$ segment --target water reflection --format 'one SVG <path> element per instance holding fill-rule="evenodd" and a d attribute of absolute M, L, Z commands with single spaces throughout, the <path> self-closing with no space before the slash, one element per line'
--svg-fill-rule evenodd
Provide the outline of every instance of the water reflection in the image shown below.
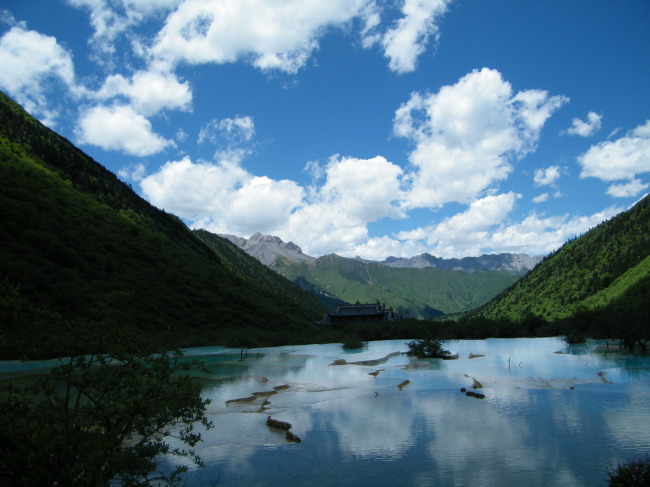
<path fill-rule="evenodd" d="M 557 339 L 458 341 L 450 345 L 462 357 L 456 361 L 415 361 L 404 355 L 395 355 L 381 365 L 329 365 L 342 357 L 349 363 L 381 358 L 397 350 L 406 350 L 404 342 L 372 342 L 367 350 L 354 355 L 344 354 L 337 345 L 265 349 L 249 363 L 236 365 L 240 374 L 230 380 L 215 383 L 205 392 L 214 400 L 210 411 L 217 427 L 207 434 L 200 453 L 209 466 L 207 470 L 190 471 L 189 484 L 202 486 L 216 470 L 224 474 L 219 485 L 280 485 L 288 482 L 321 485 L 523 485 L 602 485 L 609 465 L 649 450 L 650 399 L 648 359 L 595 353 L 595 344 L 572 348 Z M 236 407 L 224 404 L 229 398 L 246 396 L 261 389 L 270 390 L 281 383 L 290 387 L 268 397 L 269 402 L 261 413 L 257 402 Z M 300 445 L 288 444 L 282 435 L 267 428 L 263 422 L 267 415 L 293 424 L 292 431 L 304 440 Z M 484 400 L 462 395 L 459 387 L 470 387 L 475 379 L 483 384 Z M 231 364 L 224 360 L 214 371 L 218 375 L 234 372 Z M 396 385 L 407 379 L 411 382 L 400 392 Z M 486 356 L 469 359 L 470 353 Z"/>
<path fill-rule="evenodd" d="M 419 486 L 446 485 L 604 486 L 607 466 L 650 451 L 650 359 L 595 351 L 598 342 L 571 348 L 558 339 L 467 340 L 448 344 L 461 358 L 453 361 L 418 361 L 394 352 L 408 349 L 403 341 L 370 342 L 368 349 L 358 353 L 344 353 L 338 344 L 249 350 L 245 361 L 239 350 L 205 348 L 187 353 L 206 362 L 211 372 L 204 377 L 205 395 L 213 400 L 207 411 L 216 428 L 203 433 L 204 440 L 197 450 L 208 468 L 191 470 L 186 477 L 186 486 L 210 485 L 219 477 L 219 486 L 334 485 Z M 282 433 L 265 426 L 266 416 L 292 423 L 292 432 L 302 438 L 302 444 L 288 444 Z M 482 383 L 483 400 L 460 393 L 460 387 L 470 388 L 474 381 Z M 384 363 L 369 365 L 350 364 L 390 356 Z M 400 391 L 396 386 L 405 380 L 411 382 Z M 342 358 L 349 365 L 329 365 Z M 470 354 L 485 355 L 470 360 Z M 253 397 L 251 401 L 231 401 Z"/>

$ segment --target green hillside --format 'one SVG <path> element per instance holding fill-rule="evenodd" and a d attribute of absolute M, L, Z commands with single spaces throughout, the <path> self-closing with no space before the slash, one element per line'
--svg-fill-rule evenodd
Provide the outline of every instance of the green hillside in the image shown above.
<path fill-rule="evenodd" d="M 508 333 L 518 335 L 536 333 L 535 328 L 545 328 L 551 333 L 561 333 L 619 338 L 643 346 L 650 337 L 650 197 L 646 196 L 632 208 L 599 225 L 583 235 L 567 243 L 555 253 L 550 255 L 525 277 L 492 301 L 468 316 L 462 324 L 469 330 L 488 326 L 485 321 L 502 324 L 507 322 Z"/>
<path fill-rule="evenodd" d="M 153 207 L 106 169 L 26 113 L 6 96 L 0 93 L 0 334 L 0 357 L 39 356 L 73 353 L 73 348 L 84 348 L 87 331 L 109 322 L 144 332 L 147 340 L 158 340 L 166 346 L 208 344 L 238 344 L 247 337 L 267 337 L 267 343 L 278 339 L 276 332 L 289 329 L 298 334 L 321 314 L 320 304 L 281 276 L 267 276 L 259 282 L 243 270 L 258 263 L 236 248 L 220 253 L 194 234 L 177 218 Z"/>
<path fill-rule="evenodd" d="M 312 263 L 280 260 L 275 264 L 274 269 L 315 294 L 350 303 L 380 301 L 409 317 L 422 318 L 429 318 L 444 314 L 466 311 L 478 307 L 515 282 L 520 276 L 505 272 L 494 271 L 471 273 L 443 270 L 431 267 L 427 268 L 395 268 L 375 263 L 369 263 L 328 254 Z"/>
<path fill-rule="evenodd" d="M 607 306 L 611 300 L 624 294 L 626 289 L 634 286 L 647 275 L 647 258 L 650 253 L 650 197 L 646 197 L 631 209 L 594 228 L 585 234 L 567 243 L 555 253 L 548 256 L 532 271 L 500 296 L 482 308 L 477 314 L 490 318 L 506 318 L 517 321 L 531 314 L 548 321 L 569 317 L 582 310 Z"/>

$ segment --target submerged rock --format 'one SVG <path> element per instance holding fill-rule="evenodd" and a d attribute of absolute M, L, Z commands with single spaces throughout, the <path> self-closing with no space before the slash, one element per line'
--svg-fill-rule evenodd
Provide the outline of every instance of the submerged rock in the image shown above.
<path fill-rule="evenodd" d="M 251 396 L 243 398 L 231 399 L 226 401 L 226 404 L 235 403 L 246 403 L 254 401 L 257 397 L 254 395 Z"/>
<path fill-rule="evenodd" d="M 267 391 L 257 392 L 253 392 L 252 394 L 257 397 L 267 397 L 278 393 L 278 390 L 274 390 L 272 391 Z"/>
<path fill-rule="evenodd" d="M 350 364 L 355 365 L 362 365 L 369 366 L 378 365 L 382 364 L 386 362 L 391 358 L 396 356 L 401 355 L 401 352 L 397 351 L 388 354 L 384 357 L 379 359 L 350 362 Z"/>
<path fill-rule="evenodd" d="M 296 435 L 289 431 L 287 431 L 285 435 L 285 437 L 288 442 L 301 443 L 301 439 Z"/>
<path fill-rule="evenodd" d="M 404 381 L 397 385 L 397 387 L 400 391 L 406 386 L 409 384 L 410 384 L 410 380 L 404 380 Z"/>
<path fill-rule="evenodd" d="M 336 359 L 330 364 L 328 365 L 347 365 L 347 361 L 344 359 Z"/>
<path fill-rule="evenodd" d="M 477 393 L 472 391 L 467 391 L 466 394 L 467 396 L 472 397 L 479 399 L 484 399 L 485 397 L 485 395 L 481 393 Z"/>
<path fill-rule="evenodd" d="M 286 422 L 273 419 L 272 418 L 271 416 L 268 416 L 266 423 L 266 425 L 272 428 L 287 431 L 292 427 L 291 423 Z"/>

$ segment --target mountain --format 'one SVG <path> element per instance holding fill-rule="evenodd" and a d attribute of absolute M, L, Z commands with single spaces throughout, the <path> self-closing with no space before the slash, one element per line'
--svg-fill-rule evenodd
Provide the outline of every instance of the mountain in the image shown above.
<path fill-rule="evenodd" d="M 617 323 L 627 323 L 640 329 L 650 330 L 650 196 L 646 196 L 630 209 L 597 226 L 581 236 L 568 242 L 556 252 L 546 257 L 536 268 L 499 296 L 485 305 L 471 316 L 475 319 L 509 320 L 519 322 L 532 318 L 545 321 L 586 319 L 593 325 L 609 328 Z"/>
<path fill-rule="evenodd" d="M 293 261 L 298 261 L 313 262 L 316 258 L 303 254 L 301 248 L 292 242 L 285 243 L 279 237 L 267 235 L 263 235 L 257 232 L 248 239 L 231 235 L 220 235 L 220 237 L 227 239 L 266 266 L 273 267 L 274 263 L 279 259 L 287 259 Z"/>
<path fill-rule="evenodd" d="M 427 253 L 424 253 L 417 256 L 409 258 L 404 258 L 390 257 L 381 262 L 382 264 L 393 267 L 404 268 L 420 268 L 433 267 L 441 269 L 467 272 L 498 271 L 505 271 L 519 274 L 523 274 L 534 268 L 543 258 L 540 256 L 529 256 L 525 254 L 511 254 L 507 253 L 495 254 L 485 254 L 479 257 L 472 257 L 445 259 L 433 256 Z"/>
<path fill-rule="evenodd" d="M 317 258 L 306 255 L 294 242 L 285 243 L 278 237 L 256 233 L 249 239 L 228 235 L 221 235 L 268 266 L 317 296 L 332 309 L 337 303 L 372 302 L 378 300 L 399 311 L 408 317 L 427 318 L 467 311 L 481 305 L 512 284 L 537 263 L 542 258 L 510 254 L 488 255 L 458 259 L 443 259 L 424 254 L 408 259 L 391 257 L 382 262 L 340 257 L 334 254 Z"/>
<path fill-rule="evenodd" d="M 197 236 L 178 218 L 154 207 L 140 197 L 114 175 L 69 142 L 44 126 L 6 96 L 0 92 L 0 297 L 0 357 L 31 357 L 73 353 L 89 348 L 90 335 L 112 325 L 131 330 L 146 341 L 157 341 L 167 347 L 213 344 L 234 345 L 273 344 L 293 333 L 294 343 L 313 334 L 311 322 L 322 315 L 322 304 L 300 288 L 275 273 L 260 272 L 261 264 L 228 242 L 217 237 Z"/>

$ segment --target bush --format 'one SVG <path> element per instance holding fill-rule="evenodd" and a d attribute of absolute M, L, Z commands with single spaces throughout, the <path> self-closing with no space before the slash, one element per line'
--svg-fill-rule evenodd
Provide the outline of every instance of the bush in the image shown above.
<path fill-rule="evenodd" d="M 431 339 L 422 339 L 416 340 L 407 343 L 409 350 L 406 355 L 415 356 L 419 358 L 445 358 L 450 355 L 449 351 L 443 348 L 444 341 Z"/>
<path fill-rule="evenodd" d="M 608 472 L 608 485 L 611 487 L 638 487 L 650 485 L 650 457 L 646 454 L 645 458 L 641 459 L 633 459 L 623 464 L 619 463 L 615 468 L 611 468 Z"/>
<path fill-rule="evenodd" d="M 347 337 L 342 343 L 342 348 L 345 350 L 352 350 L 361 349 L 367 346 L 367 342 L 364 342 L 358 338 L 354 337 Z"/>

